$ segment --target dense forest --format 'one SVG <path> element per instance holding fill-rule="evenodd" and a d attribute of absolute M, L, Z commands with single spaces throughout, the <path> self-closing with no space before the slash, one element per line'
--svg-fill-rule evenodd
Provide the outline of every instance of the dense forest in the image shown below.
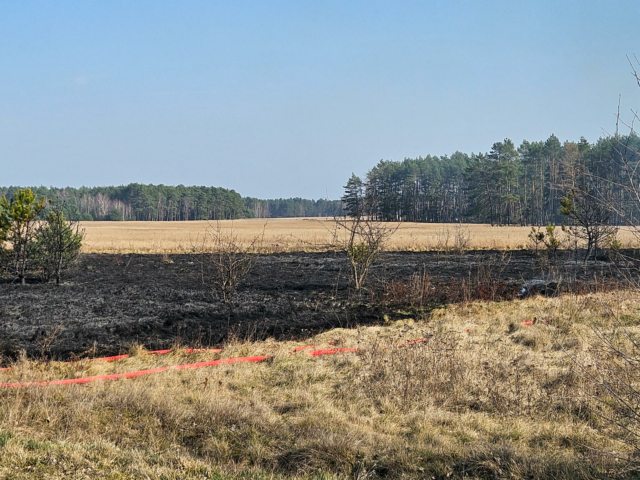
<path fill-rule="evenodd" d="M 31 187 L 32 191 L 49 199 L 57 199 L 62 203 L 66 217 L 73 220 L 109 220 L 113 221 L 126 220 L 155 221 L 215 220 L 246 218 L 292 217 L 301 216 L 330 216 L 340 211 L 340 201 L 294 199 L 259 200 L 252 198 L 244 198 L 235 191 L 222 188 L 198 186 L 175 186 L 130 184 L 125 186 L 110 187 L 78 188 Z M 0 187 L 0 196 L 5 195 L 9 198 L 22 187 Z"/>
<path fill-rule="evenodd" d="M 488 223 L 500 225 L 520 224 L 529 225 L 561 224 L 565 219 L 560 210 L 562 198 L 574 187 L 587 188 L 613 205 L 608 223 L 623 224 L 640 214 L 634 210 L 638 204 L 627 197 L 629 191 L 623 187 L 628 177 L 621 165 L 637 165 L 638 158 L 626 158 L 627 163 L 621 161 L 621 145 L 628 145 L 627 153 L 640 150 L 640 139 L 636 136 L 602 138 L 592 144 L 583 138 L 576 142 L 562 142 L 552 134 L 546 141 L 524 141 L 518 147 L 509 139 L 494 144 L 488 153 L 469 154 L 456 152 L 450 156 L 427 156 L 396 161 L 382 160 L 368 172 L 363 180 L 353 174 L 345 189 L 346 193 L 342 200 L 311 200 L 299 198 L 265 200 L 241 196 L 237 191 L 214 187 L 130 184 L 125 186 L 81 188 L 30 187 L 36 194 L 62 201 L 67 218 L 78 220 L 123 220 L 168 221 L 330 216 L 341 214 L 345 203 L 347 212 L 354 198 L 362 197 L 371 208 L 368 214 L 379 220 L 387 221 Z M 0 195 L 12 196 L 20 187 L 0 187 Z"/>
<path fill-rule="evenodd" d="M 578 142 L 562 142 L 553 134 L 545 141 L 524 142 L 517 148 L 510 139 L 495 143 L 489 153 L 469 154 L 457 152 L 450 156 L 429 156 L 395 161 L 382 160 L 368 172 L 364 181 L 353 174 L 346 187 L 344 201 L 349 202 L 360 196 L 373 206 L 370 214 L 379 220 L 425 222 L 473 222 L 503 225 L 516 224 L 532 225 L 559 224 L 566 220 L 560 212 L 561 200 L 572 188 L 586 189 L 616 207 L 612 209 L 608 223 L 625 224 L 638 212 L 630 211 L 638 204 L 626 196 L 630 190 L 623 188 L 628 177 L 622 166 L 621 155 L 627 154 L 628 165 L 638 165 L 638 159 L 628 157 L 639 150 L 640 142 L 637 136 L 601 138 L 593 145 L 583 138 Z"/>

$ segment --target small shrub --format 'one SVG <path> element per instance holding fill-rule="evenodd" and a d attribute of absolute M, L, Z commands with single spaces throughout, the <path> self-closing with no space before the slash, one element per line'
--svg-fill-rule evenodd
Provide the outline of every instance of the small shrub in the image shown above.
<path fill-rule="evenodd" d="M 608 258 L 614 262 L 619 262 L 622 260 L 622 256 L 621 251 L 623 247 L 622 244 L 617 237 L 617 232 L 605 240 L 605 246 Z"/>
<path fill-rule="evenodd" d="M 529 234 L 528 235 L 528 239 L 527 248 L 537 253 L 544 243 L 544 239 L 545 233 L 541 229 L 541 227 L 536 227 L 532 226 Z"/>
<path fill-rule="evenodd" d="M 550 263 L 556 263 L 558 251 L 563 245 L 563 240 L 559 236 L 555 226 L 549 223 L 543 230 L 542 227 L 532 227 L 528 237 L 527 247 L 535 252 L 537 256 L 542 270 L 546 270 Z"/>
<path fill-rule="evenodd" d="M 470 244 L 471 240 L 471 235 L 470 231 L 468 227 L 462 224 L 459 224 L 454 227 L 454 246 L 453 248 L 454 252 L 461 255 L 462 254 L 469 249 Z"/>
<path fill-rule="evenodd" d="M 255 261 L 255 255 L 260 249 L 264 236 L 264 231 L 245 246 L 240 242 L 232 227 L 228 230 L 223 230 L 219 222 L 215 227 L 210 225 L 205 234 L 202 241 L 199 245 L 194 246 L 200 265 L 200 272 L 202 284 L 209 290 L 218 294 L 226 303 L 230 303 L 238 287 L 244 278 L 253 268 Z"/>
<path fill-rule="evenodd" d="M 557 235 L 555 226 L 549 223 L 546 228 L 543 239 L 543 242 L 547 252 L 547 256 L 555 262 L 557 258 L 557 252 L 562 245 L 562 241 Z"/>
<path fill-rule="evenodd" d="M 350 266 L 351 279 L 356 290 L 360 290 L 366 282 L 371 266 L 385 247 L 387 242 L 399 227 L 391 227 L 367 217 L 363 216 L 355 218 L 336 219 L 336 230 L 334 234 L 333 247 L 346 253 Z M 346 234 L 345 238 L 340 242 L 338 232 L 341 228 Z"/>

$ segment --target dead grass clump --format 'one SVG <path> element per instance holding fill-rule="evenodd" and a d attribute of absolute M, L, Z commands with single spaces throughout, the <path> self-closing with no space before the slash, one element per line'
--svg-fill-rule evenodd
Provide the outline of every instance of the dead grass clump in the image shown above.
<path fill-rule="evenodd" d="M 454 278 L 444 281 L 433 280 L 427 275 L 415 275 L 408 281 L 391 280 L 384 285 L 383 290 L 379 295 L 381 301 L 395 304 L 410 305 L 411 307 L 441 305 L 479 300 L 484 301 L 494 301 L 511 300 L 517 297 L 521 289 L 520 285 L 510 285 L 502 281 L 491 278 L 482 279 L 476 278 L 465 280 Z"/>
<path fill-rule="evenodd" d="M 535 452 L 522 453 L 517 451 L 511 442 L 501 441 L 495 444 L 484 445 L 456 465 L 456 472 L 460 477 L 485 478 L 567 478 L 585 479 L 593 478 L 588 465 L 584 465 L 582 458 L 571 456 L 561 453 L 553 453 L 541 459 Z"/>

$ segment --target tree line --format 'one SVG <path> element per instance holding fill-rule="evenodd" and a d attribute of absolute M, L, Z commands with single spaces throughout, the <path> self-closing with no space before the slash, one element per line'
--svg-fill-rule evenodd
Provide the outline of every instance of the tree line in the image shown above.
<path fill-rule="evenodd" d="M 639 151 L 640 139 L 632 132 L 628 137 L 606 137 L 592 144 L 583 138 L 577 142 L 561 141 L 554 135 L 543 141 L 523 141 L 518 148 L 509 138 L 494 144 L 489 152 L 471 154 L 456 152 L 450 156 L 427 156 L 396 161 L 382 160 L 369 171 L 363 180 L 354 175 L 348 182 L 346 196 L 353 195 L 356 190 L 374 206 L 369 213 L 376 220 L 388 221 L 487 223 L 501 225 L 533 225 L 560 224 L 565 218 L 561 211 L 561 201 L 571 189 L 590 187 L 612 205 L 611 212 L 607 222 L 617 224 L 627 224 L 640 215 L 632 198 L 633 190 L 624 186 L 630 176 L 619 165 L 633 166 L 637 161 L 632 152 Z M 336 216 L 343 213 L 343 204 L 340 200 L 291 198 L 287 199 L 260 199 L 242 196 L 233 190 L 216 187 L 149 185 L 133 183 L 123 186 L 64 188 L 31 187 L 32 193 L 60 201 L 66 218 L 73 221 L 108 220 L 167 221 L 214 220 L 249 218 L 314 217 Z M 10 198 L 23 187 L 0 187 L 0 195 Z M 620 144 L 629 145 L 628 149 L 619 149 Z M 620 158 L 628 154 L 635 158 Z"/>
<path fill-rule="evenodd" d="M 266 200 L 251 198 L 243 198 L 237 191 L 217 187 L 149 185 L 133 183 L 125 186 L 67 188 L 43 187 L 30 187 L 31 192 L 39 196 L 60 201 L 66 218 L 76 221 L 108 220 L 113 221 L 127 220 L 148 221 L 229 220 L 227 219 L 313 216 L 330 216 L 339 211 L 341 201 L 321 200 L 311 200 L 299 198 Z M 12 197 L 25 187 L 0 187 L 0 196 Z"/>
<path fill-rule="evenodd" d="M 601 138 L 592 144 L 582 137 L 579 142 L 561 141 L 554 134 L 544 141 L 523 141 L 518 148 L 510 139 L 494 143 L 488 153 L 469 154 L 457 152 L 450 156 L 428 156 L 394 161 L 382 160 L 367 173 L 365 180 L 353 174 L 345 187 L 343 202 L 347 210 L 357 208 L 359 201 L 366 202 L 373 218 L 384 221 L 489 223 L 495 225 L 533 225 L 560 224 L 567 218 L 562 211 L 562 199 L 577 188 L 591 192 L 610 207 L 607 222 L 614 224 L 631 224 L 639 214 L 637 200 L 630 195 L 631 190 L 626 185 L 630 175 L 619 167 L 626 164 L 632 168 L 638 164 L 637 152 L 640 146 L 640 139 L 632 132 L 629 136 Z M 620 145 L 629 146 L 621 150 Z"/>
<path fill-rule="evenodd" d="M 300 217 L 332 217 L 341 213 L 341 202 L 338 200 L 330 200 L 326 199 L 310 200 L 297 197 L 286 199 L 275 199 L 263 200 L 255 198 L 245 198 L 245 205 L 251 216 L 257 218 L 277 218 Z"/>

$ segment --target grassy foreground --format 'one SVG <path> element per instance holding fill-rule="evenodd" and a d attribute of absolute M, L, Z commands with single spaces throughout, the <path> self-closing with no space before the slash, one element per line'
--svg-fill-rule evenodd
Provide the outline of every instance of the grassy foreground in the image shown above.
<path fill-rule="evenodd" d="M 511 302 L 456 305 L 434 312 L 426 320 L 390 322 L 380 327 L 328 331 L 305 343 L 366 347 L 360 352 L 316 358 L 292 350 L 301 342 L 231 342 L 221 355 L 176 351 L 163 357 L 147 355 L 141 348 L 132 348 L 133 357 L 113 363 L 83 361 L 70 364 L 19 360 L 12 371 L 0 372 L 0 382 L 57 379 L 136 370 L 225 357 L 265 354 L 276 355 L 272 361 L 160 373 L 141 378 L 70 386 L 0 389 L 0 478 L 140 478 L 163 479 L 194 478 L 564 478 L 579 479 L 629 476 L 634 463 L 629 463 L 628 433 L 605 420 L 602 415 L 616 415 L 615 402 L 593 404 L 597 389 L 576 365 L 592 365 L 598 336 L 623 320 L 630 335 L 637 331 L 640 296 L 629 291 L 576 297 L 540 298 Z M 428 335 L 429 341 L 404 348 L 381 348 Z M 520 322 L 536 319 L 552 320 L 525 327 Z"/>

